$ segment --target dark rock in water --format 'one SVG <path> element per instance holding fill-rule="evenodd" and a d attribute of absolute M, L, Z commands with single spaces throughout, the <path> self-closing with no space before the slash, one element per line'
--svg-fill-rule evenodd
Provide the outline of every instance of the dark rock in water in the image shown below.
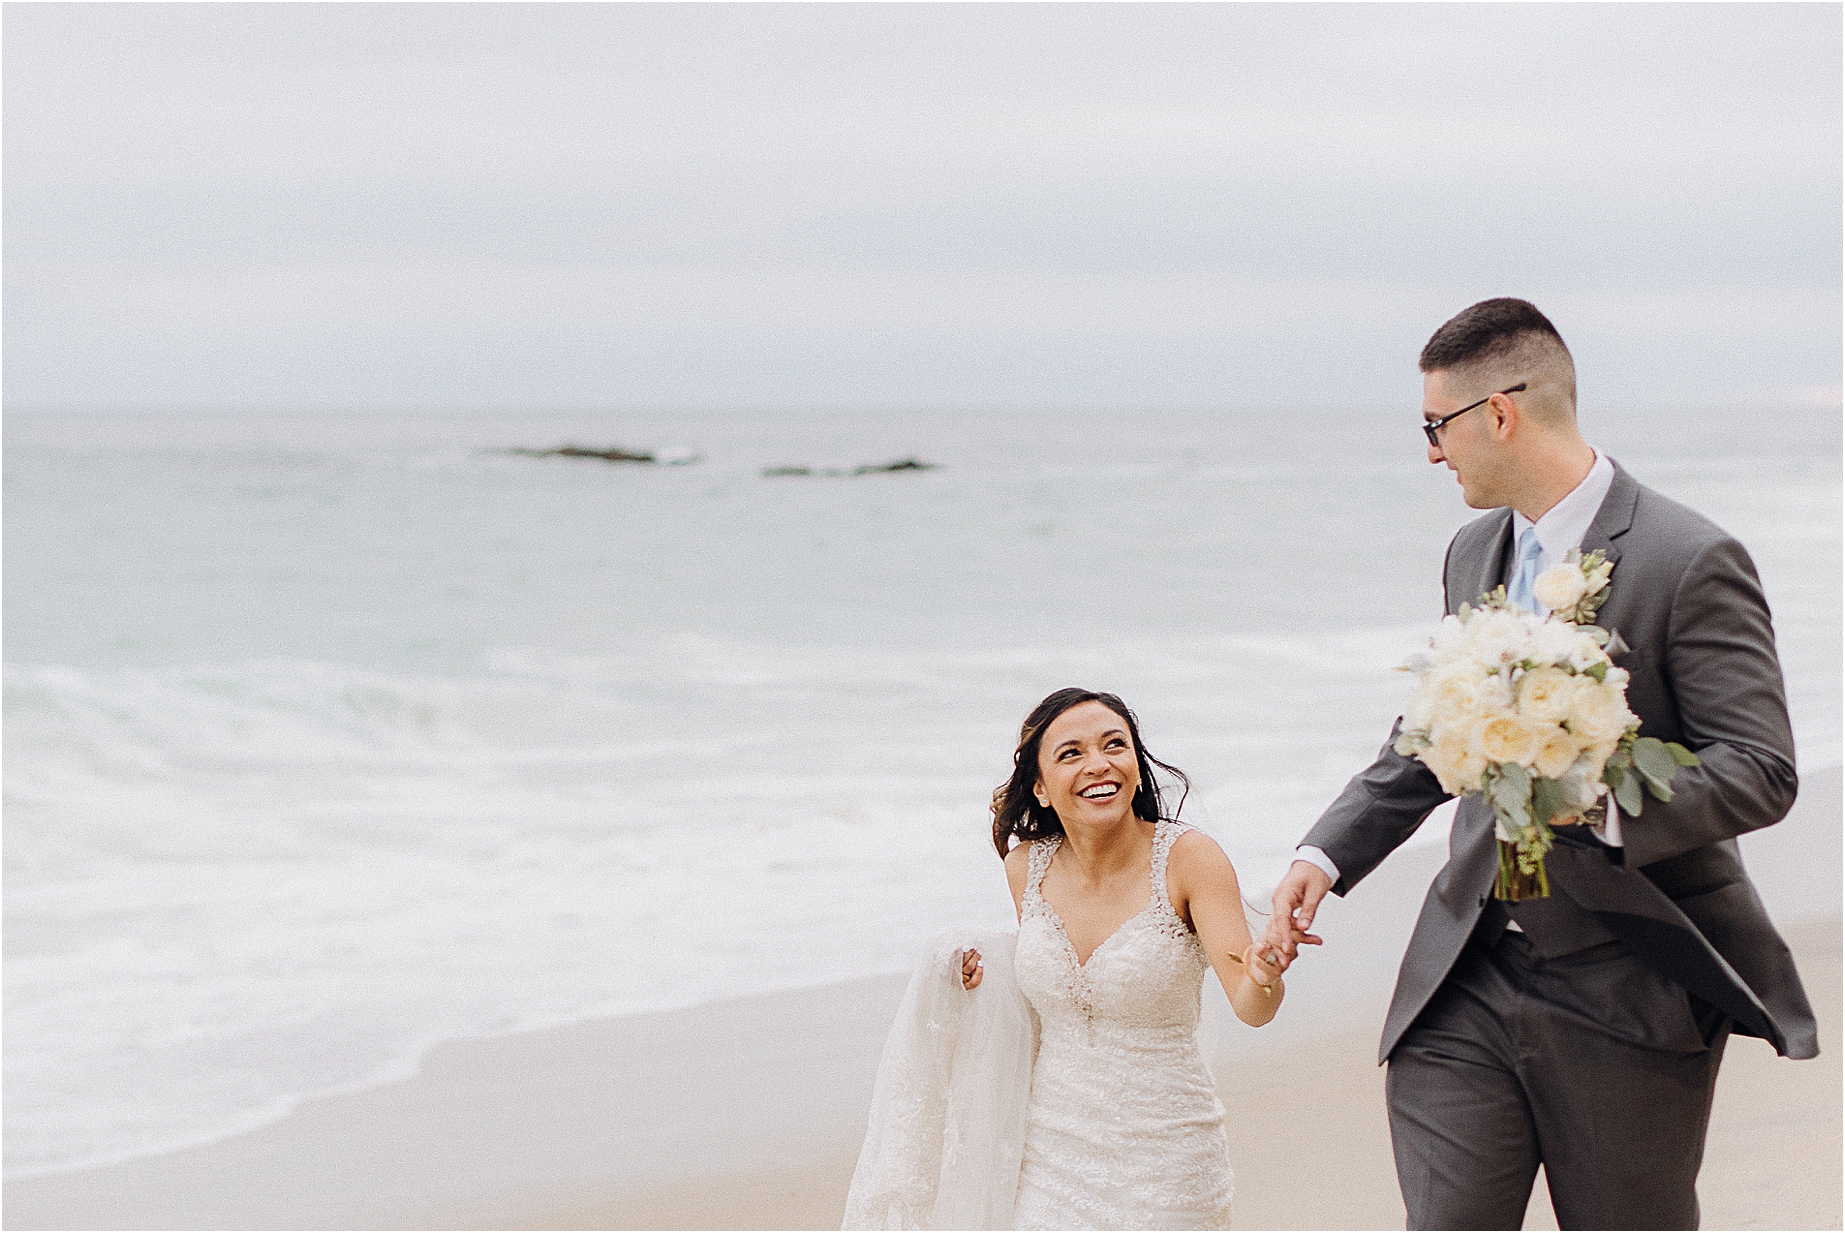
<path fill-rule="evenodd" d="M 510 454 L 533 457 L 560 457 L 594 459 L 611 462 L 681 465 L 698 461 L 700 456 L 681 451 L 637 452 L 615 447 L 596 449 L 572 445 L 546 449 L 535 449 L 527 447 L 514 447 L 504 451 Z"/>
<path fill-rule="evenodd" d="M 762 473 L 763 477 L 855 477 L 869 474 L 914 471 L 924 471 L 938 469 L 937 465 L 924 462 L 913 457 L 882 464 L 867 464 L 848 470 L 835 468 L 819 469 L 797 466 L 765 468 Z"/>
<path fill-rule="evenodd" d="M 863 465 L 853 471 L 854 475 L 891 472 L 938 470 L 937 465 L 924 462 L 911 457 L 880 465 Z"/>

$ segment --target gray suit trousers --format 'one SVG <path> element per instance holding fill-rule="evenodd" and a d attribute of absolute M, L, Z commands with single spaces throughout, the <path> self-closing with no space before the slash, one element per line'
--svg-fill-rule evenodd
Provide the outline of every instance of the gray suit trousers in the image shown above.
<path fill-rule="evenodd" d="M 1699 1222 L 1695 1187 L 1718 1069 L 1730 1023 L 1640 961 L 1619 940 L 1545 961 L 1522 934 L 1477 930 L 1444 984 L 1390 1054 L 1387 1096 L 1395 1157 L 1410 1229 L 1519 1229 L 1538 1167 L 1544 1165 L 1554 1210 L 1563 1229 L 1694 1229 Z"/>

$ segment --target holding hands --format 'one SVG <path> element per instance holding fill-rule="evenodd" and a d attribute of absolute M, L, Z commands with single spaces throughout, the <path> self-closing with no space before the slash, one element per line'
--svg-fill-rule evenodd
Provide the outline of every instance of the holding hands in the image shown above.
<path fill-rule="evenodd" d="M 1280 971 L 1285 971 L 1297 956 L 1299 944 L 1322 945 L 1323 939 L 1309 932 L 1319 904 L 1331 888 L 1331 880 L 1323 870 L 1308 861 L 1295 860 L 1277 887 L 1272 900 L 1273 913 L 1256 949 L 1257 953 L 1268 960 Z"/>
<path fill-rule="evenodd" d="M 1264 993 L 1272 995 L 1275 983 L 1280 977 L 1285 967 L 1280 956 L 1271 950 L 1263 949 L 1264 942 L 1252 942 L 1241 954 L 1231 953 L 1229 958 L 1244 968 L 1249 980 Z"/>

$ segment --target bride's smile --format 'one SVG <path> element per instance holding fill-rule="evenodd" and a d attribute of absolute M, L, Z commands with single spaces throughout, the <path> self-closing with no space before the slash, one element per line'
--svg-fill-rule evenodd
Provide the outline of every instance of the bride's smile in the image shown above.
<path fill-rule="evenodd" d="M 1049 755 L 1041 760 L 1041 775 L 1034 789 L 1040 803 L 1055 811 L 1058 816 L 1083 827 L 1107 827 L 1131 819 L 1133 798 L 1140 786 L 1140 772 L 1133 742 L 1119 716 L 1098 702 L 1088 702 L 1070 709 L 1054 721 L 1046 731 L 1044 743 Z"/>

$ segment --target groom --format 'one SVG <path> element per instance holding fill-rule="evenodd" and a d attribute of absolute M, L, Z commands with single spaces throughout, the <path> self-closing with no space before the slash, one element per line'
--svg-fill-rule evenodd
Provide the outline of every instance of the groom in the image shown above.
<path fill-rule="evenodd" d="M 1642 814 L 1560 826 L 1547 863 L 1551 896 L 1510 903 L 1491 898 L 1498 855 L 1491 809 L 1477 794 L 1463 798 L 1453 824 L 1449 861 L 1433 882 L 1402 963 L 1380 1046 L 1398 1178 L 1412 1229 L 1519 1228 L 1540 1163 L 1562 1228 L 1696 1228 L 1695 1187 L 1719 1062 L 1730 1032 L 1762 1037 L 1793 1059 L 1817 1054 L 1815 1022 L 1791 959 L 1742 867 L 1735 836 L 1779 822 L 1796 798 L 1794 749 L 1768 608 L 1748 553 L 1706 518 L 1640 484 L 1577 432 L 1573 359 L 1553 325 L 1529 302 L 1500 298 L 1473 305 L 1439 328 L 1421 353 L 1428 459 L 1453 471 L 1469 507 L 1491 511 L 1463 528 L 1449 545 L 1442 579 L 1449 613 L 1500 585 L 1530 609 L 1532 580 L 1575 548 L 1604 551 L 1615 566 L 1598 622 L 1626 642 L 1614 661 L 1630 673 L 1626 699 L 1646 735 L 1687 744 L 1702 760 L 1673 778 L 1671 802 L 1648 800 Z M 1448 798 L 1428 768 L 1393 751 L 1394 729 L 1374 764 L 1354 778 L 1306 837 L 1276 894 L 1266 942 L 1291 960 L 1325 893 L 1347 894 Z"/>

